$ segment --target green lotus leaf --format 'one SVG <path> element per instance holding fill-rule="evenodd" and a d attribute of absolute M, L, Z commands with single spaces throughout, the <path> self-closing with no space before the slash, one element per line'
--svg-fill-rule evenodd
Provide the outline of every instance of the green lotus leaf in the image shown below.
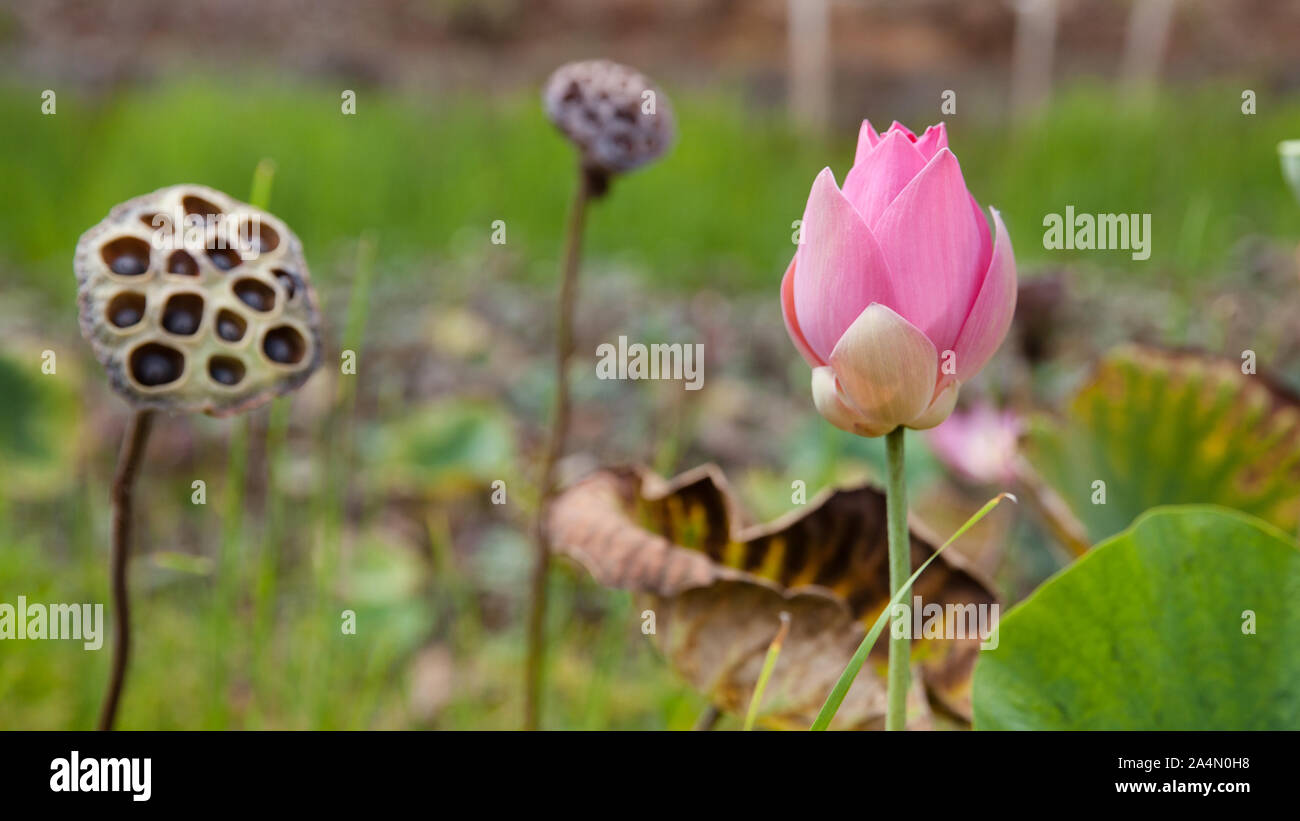
<path fill-rule="evenodd" d="M 1162 507 L 1140 518 L 1131 528 L 1101 544 L 1048 581 L 1003 617 L 997 631 L 997 647 L 980 653 L 972 686 L 975 729 L 1111 730 L 1300 730 L 1300 581 L 1300 552 L 1291 538 L 1262 521 L 1231 510 L 1207 506 Z"/>
<path fill-rule="evenodd" d="M 517 473 L 513 425 L 508 415 L 498 407 L 483 401 L 459 399 L 429 401 L 411 408 L 400 418 L 392 420 L 368 437 L 365 451 L 367 468 L 373 472 L 379 484 L 393 491 L 441 496 L 475 491 Z"/>

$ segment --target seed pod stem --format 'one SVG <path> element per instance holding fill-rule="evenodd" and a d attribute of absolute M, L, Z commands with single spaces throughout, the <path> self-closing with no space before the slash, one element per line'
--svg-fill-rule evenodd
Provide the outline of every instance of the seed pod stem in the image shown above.
<path fill-rule="evenodd" d="M 152 424 L 153 412 L 148 409 L 139 409 L 134 412 L 123 439 L 112 487 L 113 522 L 110 561 L 111 591 L 114 615 L 114 642 L 109 682 L 99 719 L 98 730 L 105 731 L 113 729 L 125 677 L 130 648 L 130 616 L 127 571 L 134 520 L 132 496 L 136 476 L 143 458 Z"/>
<path fill-rule="evenodd" d="M 568 221 L 560 292 L 557 309 L 555 360 L 555 391 L 551 422 L 539 483 L 539 497 L 533 529 L 535 557 L 531 582 L 527 653 L 525 669 L 525 729 L 537 729 L 540 722 L 540 695 L 545 639 L 544 633 L 550 549 L 549 538 L 545 525 L 550 502 L 555 492 L 557 464 L 564 451 L 570 415 L 570 401 L 567 371 L 573 348 L 572 318 L 577 297 L 579 265 L 587 205 L 593 194 L 593 176 L 580 167 L 577 188 Z"/>

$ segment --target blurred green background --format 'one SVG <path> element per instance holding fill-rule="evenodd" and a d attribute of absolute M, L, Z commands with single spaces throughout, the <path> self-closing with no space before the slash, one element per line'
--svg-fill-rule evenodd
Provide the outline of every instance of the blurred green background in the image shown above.
<path fill-rule="evenodd" d="M 15 283 L 71 303 L 76 282 L 64 275 L 71 241 L 122 198 L 184 180 L 244 194 L 253 167 L 265 156 L 276 161 L 275 208 L 318 256 L 365 231 L 375 232 L 386 260 L 445 259 L 487 241 L 493 220 L 505 220 L 511 251 L 536 262 L 519 272 L 537 282 L 549 281 L 571 184 L 571 151 L 545 119 L 534 93 L 417 99 L 377 89 L 359 91 L 359 115 L 343 116 L 336 87 L 267 82 L 255 76 L 222 85 L 198 76 L 96 99 L 64 94 L 56 117 L 43 116 L 28 87 L 0 90 L 1 135 L 10 205 L 0 236 Z M 1027 123 L 947 117 L 968 184 L 980 200 L 1001 209 L 1024 265 L 1070 262 L 1082 253 L 1043 250 L 1043 216 L 1073 205 L 1077 213 L 1151 213 L 1159 255 L 1149 264 L 1115 251 L 1105 265 L 1130 274 L 1160 268 L 1187 277 L 1204 276 L 1245 236 L 1288 237 L 1300 221 L 1279 169 L 1275 146 L 1300 132 L 1300 103 L 1289 97 L 1267 100 L 1253 116 L 1242 115 L 1240 89 L 1228 85 L 1170 92 L 1142 105 L 1117 104 L 1113 90 L 1093 84 L 1073 87 Z M 791 222 L 800 218 L 812 177 L 828 164 L 841 182 L 852 161 L 856 132 L 842 131 L 823 139 L 802 134 L 778 112 L 744 106 L 741 95 L 722 90 L 673 97 L 680 122 L 679 144 L 651 173 L 631 175 L 592 217 L 589 252 L 593 257 L 629 255 L 665 288 L 690 288 L 707 270 L 709 286 L 721 289 L 765 290 L 790 256 Z M 386 276 L 418 277 L 419 265 L 385 265 Z M 863 110 L 883 130 L 898 112 Z M 926 113 L 907 120 L 918 131 L 943 116 Z"/>

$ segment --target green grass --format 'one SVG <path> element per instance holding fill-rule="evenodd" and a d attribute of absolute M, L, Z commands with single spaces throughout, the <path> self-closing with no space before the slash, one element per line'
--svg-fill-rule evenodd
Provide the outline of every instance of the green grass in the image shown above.
<path fill-rule="evenodd" d="M 70 251 L 78 235 L 122 199 L 180 181 L 200 182 L 244 196 L 251 168 L 264 156 L 278 163 L 274 209 L 301 235 L 313 264 L 328 274 L 328 258 L 339 242 L 373 230 L 390 274 L 396 269 L 414 275 L 413 265 L 391 266 L 392 260 L 450 256 L 477 249 L 487 253 L 493 220 L 507 222 L 507 248 L 535 262 L 530 273 L 547 277 L 554 264 L 565 205 L 575 181 L 572 151 L 545 121 L 535 98 L 424 100 L 360 91 L 357 116 L 342 116 L 336 89 L 263 87 L 232 94 L 196 79 L 94 101 L 61 96 L 57 115 L 43 117 L 25 90 L 0 94 L 0 148 L 3 152 L 8 199 L 0 226 L 0 246 L 22 282 L 71 300 Z M 681 146 L 660 166 L 619 180 L 617 195 L 594 215 L 591 248 L 595 254 L 632 254 L 662 279 L 684 286 L 706 265 L 722 261 L 724 277 L 753 277 L 752 271 L 778 267 L 789 246 L 790 222 L 801 214 L 801 195 L 825 151 L 812 151 L 767 119 L 710 101 L 683 101 Z"/>
<path fill-rule="evenodd" d="M 0 91 L 0 148 L 7 194 L 0 223 L 0 261 L 8 281 L 31 286 L 70 305 L 74 292 L 69 260 L 76 238 L 119 200 L 183 180 L 204 183 L 243 196 L 255 163 L 268 156 L 278 164 L 274 209 L 298 231 L 320 276 L 330 276 L 339 244 L 373 230 L 385 276 L 419 276 L 418 261 L 500 251 L 489 242 L 492 221 L 506 220 L 509 251 L 523 261 L 521 275 L 544 280 L 554 275 L 561 223 L 573 183 L 572 153 L 543 117 L 533 96 L 428 99 L 360 89 L 356 116 L 343 116 L 337 88 L 235 82 L 228 91 L 204 79 L 182 79 L 90 100 L 65 91 L 54 116 L 41 115 L 38 88 Z M 1300 233 L 1300 212 L 1280 178 L 1275 144 L 1300 134 L 1300 101 L 1264 100 L 1259 115 L 1241 115 L 1237 90 L 1207 90 L 1164 97 L 1148 108 L 1121 108 L 1108 90 L 1079 89 L 1064 96 L 1038 120 L 1013 130 L 951 117 L 952 141 L 976 197 L 1003 210 L 1022 263 L 1063 262 L 1069 254 L 1042 250 L 1042 216 L 1071 204 L 1080 212 L 1152 212 L 1154 243 L 1152 262 L 1134 262 L 1121 252 L 1091 257 L 1121 271 L 1173 270 L 1194 276 L 1214 267 L 1245 233 L 1288 236 Z M 593 212 L 590 255 L 626 261 L 665 287 L 772 288 L 789 260 L 791 222 L 800 217 L 811 181 L 825 164 L 842 179 L 852 159 L 852 134 L 825 141 L 800 137 L 774 112 L 756 112 L 721 94 L 677 99 L 680 141 L 665 161 L 617 181 L 615 195 Z M 895 112 L 863 111 L 886 123 Z"/>
<path fill-rule="evenodd" d="M 392 544 L 366 541 L 343 567 L 346 592 L 314 588 L 309 574 L 290 574 L 280 586 L 270 629 L 263 629 L 256 612 L 252 565 L 235 580 L 246 587 L 234 610 L 227 610 L 210 577 L 137 560 L 133 568 L 134 651 L 119 722 L 122 729 L 351 729 L 374 728 L 509 729 L 519 726 L 522 707 L 518 684 L 522 662 L 522 630 L 481 632 L 472 625 L 471 614 L 444 606 L 454 599 L 448 584 L 430 582 L 414 563 L 395 557 Z M 608 595 L 566 573 L 555 580 L 547 726 L 562 728 L 688 728 L 702 709 L 703 700 L 674 680 L 634 628 L 626 595 Z M 98 651 L 86 651 L 78 641 L 7 641 L 0 645 L 0 729 L 91 729 L 108 673 L 110 635 Z M 108 593 L 103 552 L 88 548 L 73 561 L 52 559 L 37 537 L 19 540 L 8 534 L 0 551 L 0 578 L 6 579 L 4 601 L 13 605 L 20 593 L 30 602 L 104 602 Z M 447 651 L 451 689 L 436 715 L 425 715 L 412 707 L 417 652 L 431 638 Z M 342 635 L 340 611 L 355 609 L 358 635 Z M 578 606 L 610 614 L 608 619 L 574 615 Z M 89 513 L 106 523 L 106 512 L 97 504 Z"/>

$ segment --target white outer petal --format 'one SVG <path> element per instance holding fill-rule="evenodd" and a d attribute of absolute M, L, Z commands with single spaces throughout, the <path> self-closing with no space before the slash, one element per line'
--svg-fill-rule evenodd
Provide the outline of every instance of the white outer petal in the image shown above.
<path fill-rule="evenodd" d="M 840 389 L 849 403 L 873 428 L 890 430 L 920 417 L 930 405 L 934 395 L 938 373 L 938 355 L 934 345 L 923 332 L 887 306 L 874 302 L 867 307 L 849 327 L 836 344 L 830 356 L 830 364 Z"/>
<path fill-rule="evenodd" d="M 928 408 L 918 417 L 906 425 L 914 429 L 921 430 L 935 427 L 947 419 L 955 407 L 961 383 L 954 380 L 944 387 L 935 397 Z"/>

